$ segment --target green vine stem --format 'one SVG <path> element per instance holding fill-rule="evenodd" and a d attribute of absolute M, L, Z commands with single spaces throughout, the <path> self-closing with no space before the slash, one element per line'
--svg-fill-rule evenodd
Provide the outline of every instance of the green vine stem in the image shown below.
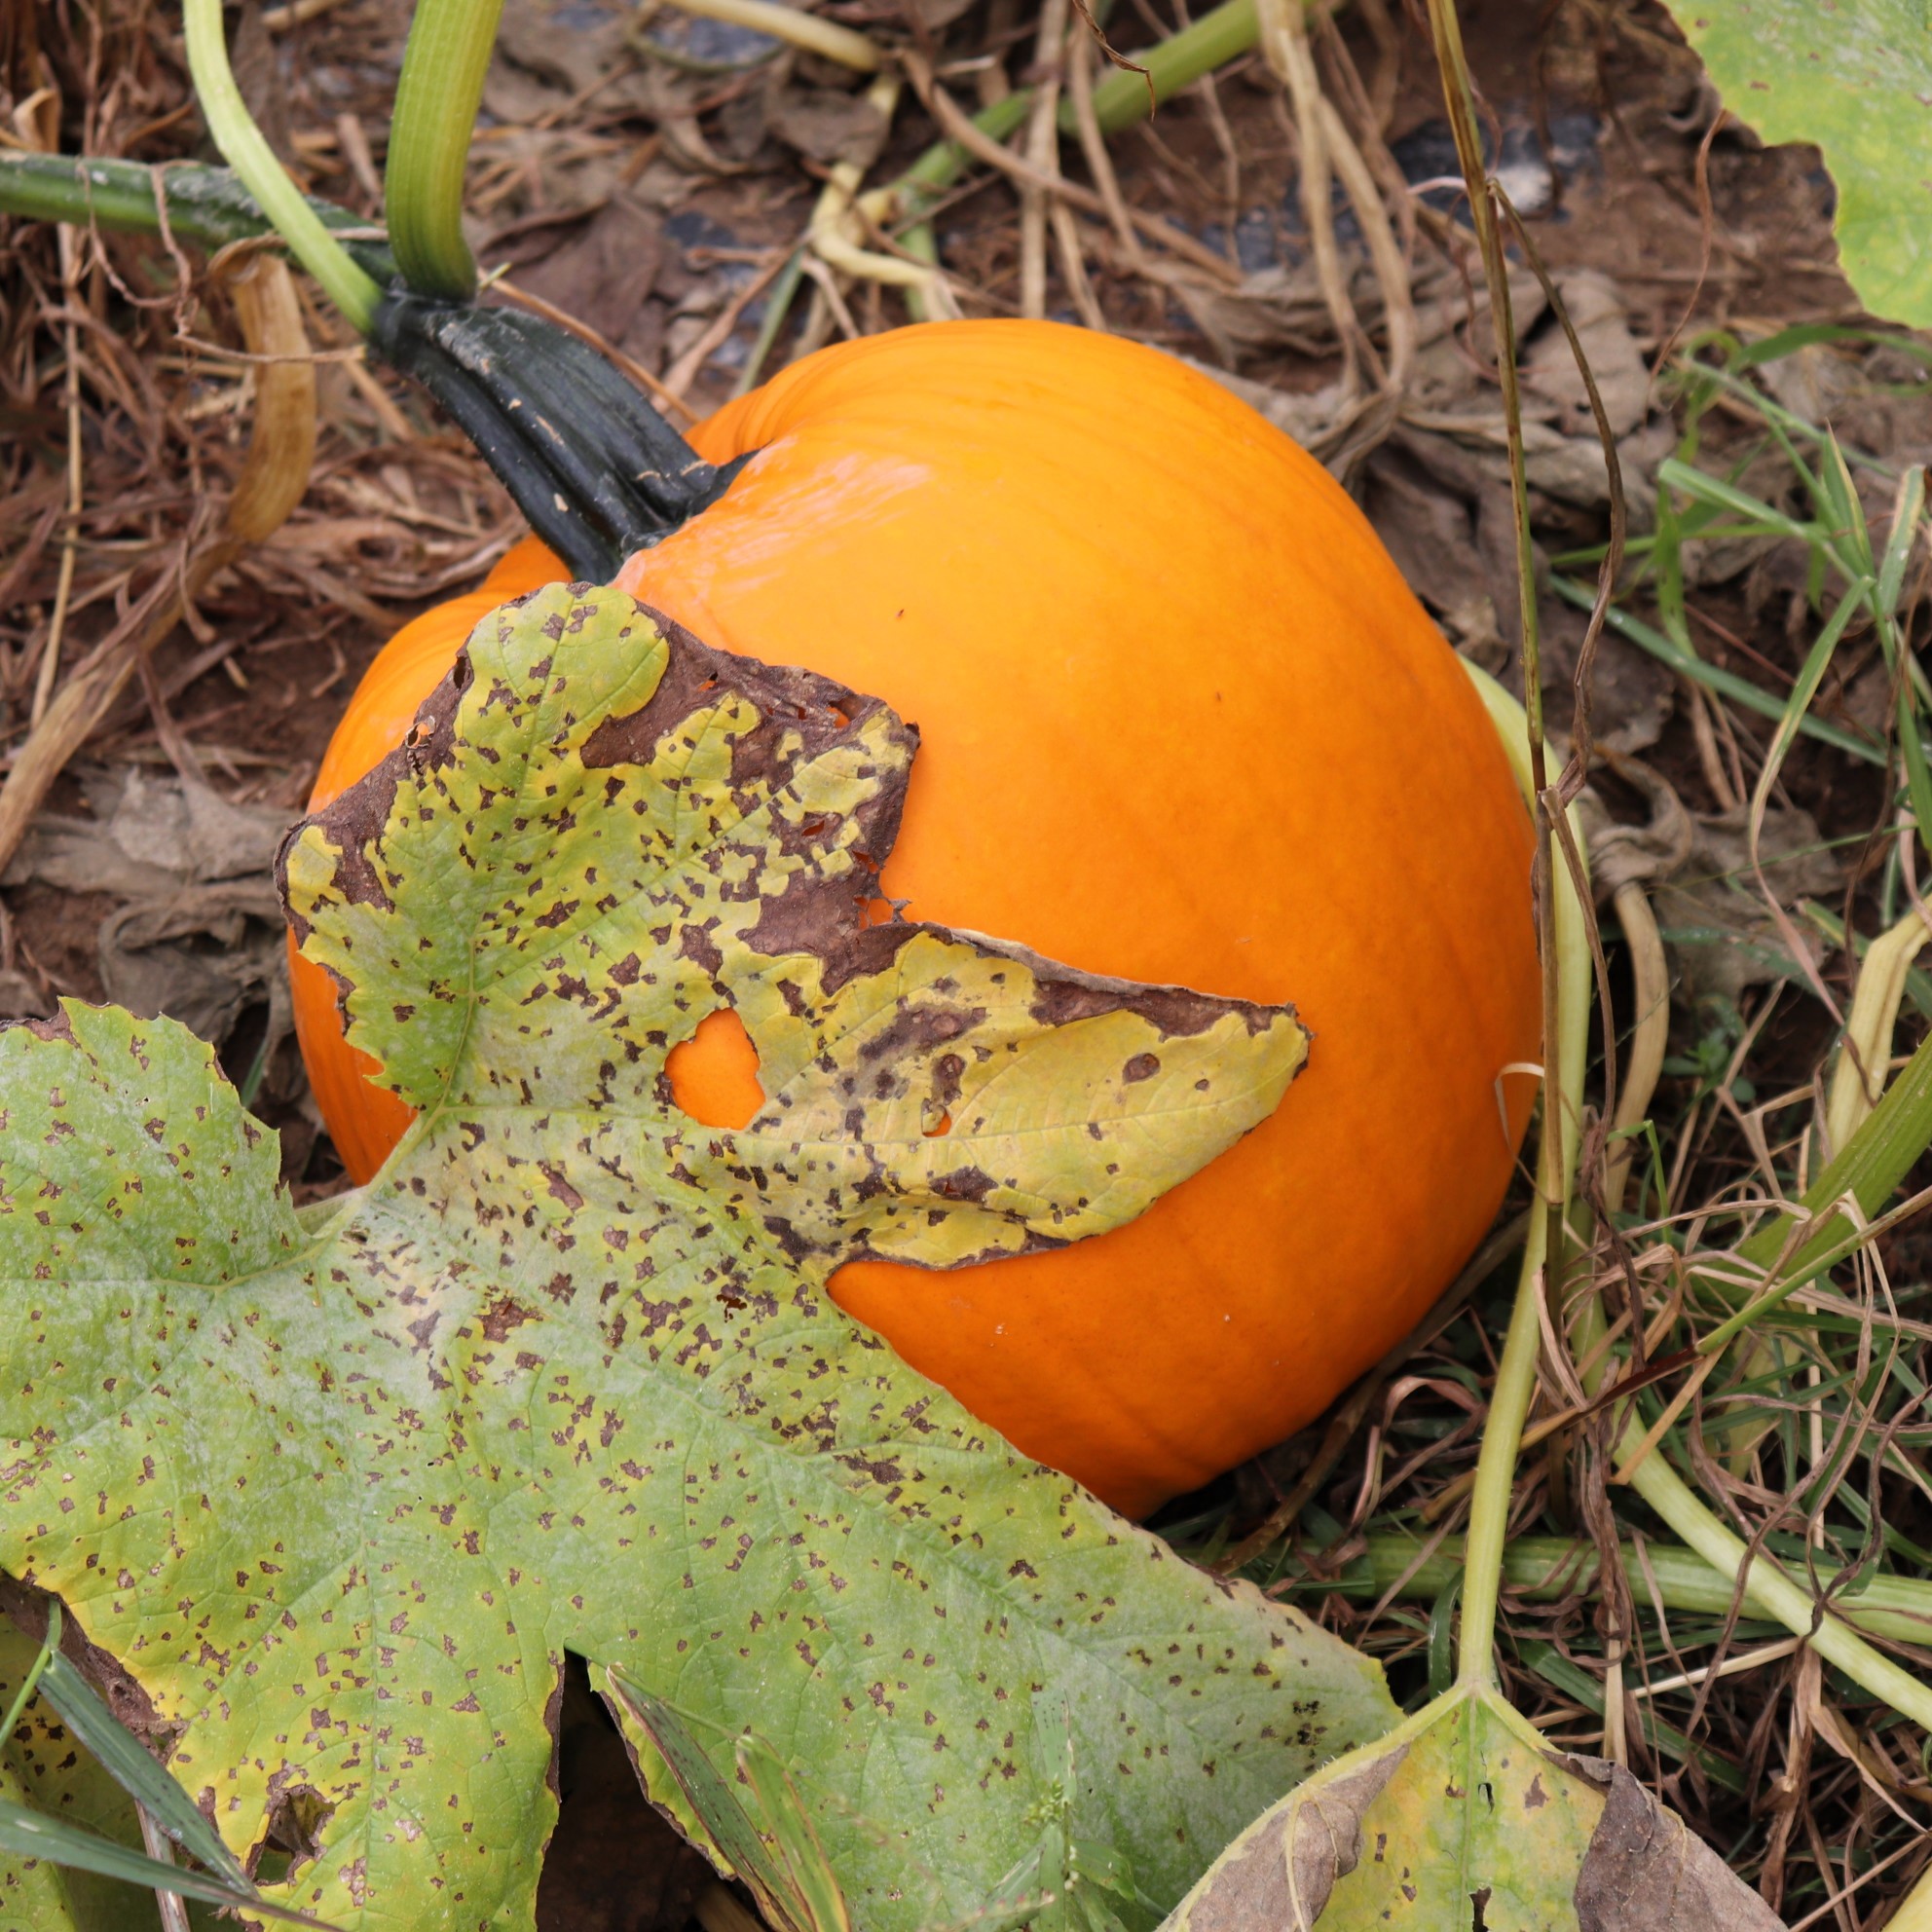
<path fill-rule="evenodd" d="M 1549 1216 L 1533 1212 L 1508 1330 L 1489 1404 L 1471 1500 L 1463 1586 L 1457 1677 L 1464 1686 L 1495 1686 L 1497 1679 L 1492 1652 L 1515 1467 L 1525 1419 L 1535 1389 L 1541 1329 L 1540 1304 L 1548 1250 Z M 1547 1115 L 1541 1135 L 1544 1146 L 1555 1137 Z M 1539 1174 L 1547 1170 L 1550 1158 L 1539 1151 Z"/>
<path fill-rule="evenodd" d="M 1932 1732 L 1932 1688 L 1880 1653 L 1821 1606 L 1814 1592 L 1796 1583 L 1769 1556 L 1749 1551 L 1745 1542 L 1716 1517 L 1658 1451 L 1652 1451 L 1630 1476 L 1631 1484 L 1664 1522 L 1732 1586 L 1747 1570 L 1749 1597 L 1855 1683 Z M 1620 1462 L 1640 1452 L 1646 1432 L 1641 1421 L 1634 1413 L 1617 1439 L 1616 1453 Z"/>
<path fill-rule="evenodd" d="M 224 38 L 220 0 L 184 0 L 184 22 L 190 70 L 204 118 L 218 148 L 287 245 L 359 334 L 367 336 L 382 293 L 378 284 L 345 250 L 295 185 L 250 117 L 232 73 Z"/>
<path fill-rule="evenodd" d="M 1392 1590 L 1404 1599 L 1433 1600 L 1465 1575 L 1468 1540 L 1453 1536 L 1430 1541 L 1395 1532 L 1368 1536 L 1362 1557 L 1337 1579 L 1310 1579 L 1307 1589 L 1327 1589 L 1351 1599 L 1378 1600 Z M 1695 1550 L 1649 1539 L 1642 1549 L 1623 1544 L 1618 1561 L 1639 1603 L 1649 1601 L 1654 1584 L 1655 1600 L 1667 1611 L 1725 1617 L 1732 1606 L 1735 1588 Z M 1595 1585 L 1600 1561 L 1593 1545 L 1559 1537 L 1511 1538 L 1503 1551 L 1503 1580 L 1532 1601 L 1562 1601 Z M 1932 1643 L 1932 1580 L 1876 1576 L 1836 1600 L 1838 1612 L 1862 1632 L 1887 1640 L 1921 1645 Z M 1744 1615 L 1764 1620 L 1782 1621 L 1760 1595 L 1755 1566 L 1742 1599 Z M 1818 1580 L 1829 1587 L 1842 1575 L 1839 1566 L 1820 1563 Z M 1295 1600 L 1301 1602 L 1304 1586 L 1297 1584 Z"/>
<path fill-rule="evenodd" d="M 1471 1499 L 1457 1675 L 1464 1688 L 1495 1688 L 1494 1638 L 1506 1530 L 1524 1422 L 1535 1391 L 1545 1280 L 1563 1264 L 1563 1220 L 1576 1160 L 1578 1125 L 1575 1109 L 1586 1059 L 1590 971 L 1586 915 L 1569 868 L 1555 865 L 1551 800 L 1546 782 L 1535 574 L 1508 280 L 1454 0 L 1429 0 L 1429 14 L 1445 98 L 1489 291 L 1492 327 L 1507 439 L 1514 518 L 1525 706 L 1505 727 L 1499 691 L 1479 684 L 1524 789 L 1534 820 L 1542 1015 L 1542 1114 L 1536 1178 L 1539 1212 L 1533 1210 L 1512 1315 L 1488 1410 Z"/>
<path fill-rule="evenodd" d="M 1535 1387 L 1541 1300 L 1553 1225 L 1560 1227 L 1577 1155 L 1579 1122 L 1562 1096 L 1579 1094 L 1586 1065 L 1591 964 L 1585 911 L 1567 867 L 1559 867 L 1545 939 L 1554 970 L 1554 998 L 1545 986 L 1546 1035 L 1558 1042 L 1553 1079 L 1546 1076 L 1538 1166 L 1539 1196 L 1553 1212 L 1531 1214 L 1512 1313 L 1479 1454 L 1464 1565 L 1458 1675 L 1465 1684 L 1493 1683 L 1493 1644 L 1515 1467 L 1525 1419 Z M 1528 713 L 1494 679 L 1464 659 L 1464 665 L 1492 718 L 1527 803 L 1534 799 Z"/>
<path fill-rule="evenodd" d="M 1144 74 L 1129 67 L 1114 70 L 1095 87 L 1093 105 L 1102 133 L 1118 133 L 1150 117 L 1159 103 L 1255 47 L 1260 32 L 1255 0 L 1227 0 L 1224 4 L 1152 48 L 1134 51 L 1131 58 Z M 1072 107 L 1062 106 L 1059 119 L 1062 132 L 1077 132 Z"/>
<path fill-rule="evenodd" d="M 1102 133 L 1116 134 L 1149 118 L 1158 104 L 1256 47 L 1259 31 L 1255 0 L 1227 0 L 1183 30 L 1132 56 L 1137 69 L 1116 69 L 1096 87 L 1092 103 Z M 916 218 L 960 180 L 972 159 L 958 143 L 945 139 L 931 146 L 884 191 L 886 220 Z M 1021 88 L 974 115 L 973 126 L 993 140 L 1004 141 L 1022 127 L 1030 113 L 1032 90 Z M 1063 101 L 1056 116 L 1060 131 L 1071 136 L 1079 131 L 1071 104 Z M 1095 7 L 1096 17 L 1104 19 L 1105 8 Z"/>
<path fill-rule="evenodd" d="M 275 234 L 274 225 L 232 169 L 196 164 L 152 167 L 128 161 L 0 151 L 0 213 L 153 236 L 161 234 L 164 203 L 168 233 L 177 240 L 213 251 L 234 242 Z M 373 239 L 361 216 L 311 196 L 307 205 L 367 275 L 380 284 L 391 279 L 395 267 L 386 242 Z"/>
<path fill-rule="evenodd" d="M 404 279 L 417 294 L 465 302 L 476 291 L 476 267 L 462 227 L 463 194 L 471 137 L 502 13 L 502 0 L 418 0 L 406 45 L 391 119 L 385 176 L 385 204 L 392 249 Z"/>

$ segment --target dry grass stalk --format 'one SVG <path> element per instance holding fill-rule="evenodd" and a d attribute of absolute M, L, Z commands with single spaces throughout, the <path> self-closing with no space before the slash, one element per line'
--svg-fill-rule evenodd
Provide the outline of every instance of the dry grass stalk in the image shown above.
<path fill-rule="evenodd" d="M 1060 93 L 1060 69 L 1066 34 L 1067 0 L 1044 0 L 1036 40 L 1034 93 L 1024 134 L 1024 152 L 1029 166 L 1044 177 L 1059 174 L 1059 139 L 1057 116 Z M 1040 182 L 1027 182 L 1020 187 L 1020 313 L 1024 318 L 1043 319 L 1047 313 L 1049 206 L 1054 199 Z"/>

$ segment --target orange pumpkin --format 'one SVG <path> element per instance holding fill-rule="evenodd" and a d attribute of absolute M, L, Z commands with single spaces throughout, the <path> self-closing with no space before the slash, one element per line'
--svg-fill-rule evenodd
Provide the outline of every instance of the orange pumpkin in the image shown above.
<path fill-rule="evenodd" d="M 1026 1452 L 1069 1471 L 1129 1514 L 1140 1514 L 1304 1425 L 1420 1318 L 1474 1246 L 1500 1205 L 1525 1123 L 1533 1083 L 1505 1071 L 1539 1057 L 1539 991 L 1529 895 L 1530 826 L 1492 725 L 1467 678 L 1354 503 L 1311 457 L 1216 385 L 1145 347 L 1055 324 L 993 320 L 912 327 L 821 351 L 715 415 L 690 439 L 710 462 L 760 451 L 721 502 L 621 568 L 616 582 L 717 647 L 817 670 L 886 700 L 923 731 L 902 830 L 880 887 L 917 916 L 1000 935 L 1093 971 L 1296 1005 L 1316 1035 L 1308 1065 L 1273 1118 L 1129 1227 L 1072 1247 L 946 1274 L 862 1261 L 833 1279 L 835 1298 Z M 386 648 L 352 701 L 317 782 L 318 804 L 387 754 L 483 612 L 562 569 L 526 542 L 476 592 L 419 618 Z M 409 1117 L 343 1040 L 330 982 L 298 960 L 296 1015 L 318 1100 L 353 1175 L 372 1173 Z M 682 1103 L 715 1125 L 746 1119 L 758 1096 L 743 1029 L 714 1016 L 671 1069 Z"/>

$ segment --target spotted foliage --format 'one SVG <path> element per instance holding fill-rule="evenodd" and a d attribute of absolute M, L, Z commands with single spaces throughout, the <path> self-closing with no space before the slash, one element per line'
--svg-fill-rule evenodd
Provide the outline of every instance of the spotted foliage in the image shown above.
<path fill-rule="evenodd" d="M 616 593 L 555 588 L 487 619 L 400 752 L 285 845 L 284 882 L 303 948 L 338 978 L 353 1033 L 420 1117 L 373 1185 L 305 1220 L 276 1187 L 276 1152 L 199 1044 L 174 1025 L 69 1004 L 56 1021 L 0 1034 L 0 1568 L 58 1595 L 178 1735 L 169 1764 L 244 1855 L 274 1827 L 304 1847 L 285 1895 L 355 1930 L 530 1926 L 563 1652 L 613 1669 L 718 1740 L 754 1728 L 788 1764 L 862 1929 L 935 1926 L 972 1914 L 1051 1822 L 1119 1854 L 1150 1908 L 1170 1905 L 1234 1831 L 1325 1758 L 1382 1730 L 1393 1715 L 1376 1669 L 1290 1611 L 1196 1572 L 1056 1473 L 1022 1459 L 829 1301 L 831 1271 L 858 1254 L 944 1267 L 1064 1242 L 1118 1226 L 1269 1113 L 1304 1055 L 1292 1013 L 1090 977 L 983 938 L 867 916 L 904 796 L 915 734 L 875 699 L 712 651 Z M 741 1133 L 699 1127 L 672 1098 L 666 1056 L 722 1004 L 736 1007 L 759 1052 L 764 1106 Z M 630 1734 L 655 1798 L 677 1801 L 633 1715 Z"/>

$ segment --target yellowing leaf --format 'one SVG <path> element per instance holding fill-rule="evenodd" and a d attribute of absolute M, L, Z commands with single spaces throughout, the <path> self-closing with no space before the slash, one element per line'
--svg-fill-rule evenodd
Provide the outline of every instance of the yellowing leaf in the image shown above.
<path fill-rule="evenodd" d="M 1457 1689 L 1376 1741 L 1328 1765 L 1266 1813 L 1230 1845 L 1167 1922 L 1162 1932 L 1381 1932 L 1390 1926 L 1423 1932 L 1776 1932 L 1780 1921 L 1719 1859 L 1622 1767 L 1552 1751 L 1532 1726 L 1493 1690 Z"/>
<path fill-rule="evenodd" d="M 529 1927 L 539 1851 L 554 1816 L 549 1718 L 566 1650 L 687 1717 L 694 1736 L 769 1745 L 861 1932 L 969 1922 L 1052 1834 L 1128 1893 L 1165 1909 L 1241 1824 L 1329 1756 L 1382 1731 L 1393 1717 L 1376 1666 L 1250 1588 L 1204 1577 L 1054 1472 L 1023 1460 L 828 1300 L 831 1270 L 862 1253 L 941 1266 L 1054 1245 L 1118 1225 L 1267 1115 L 1304 1055 L 1292 1013 L 1096 978 L 974 936 L 864 918 L 899 815 L 915 737 L 877 700 L 710 650 L 616 593 L 553 589 L 488 620 L 399 753 L 285 847 L 286 887 L 307 952 L 339 976 L 354 1029 L 421 1117 L 375 1183 L 304 1222 L 275 1186 L 276 1153 L 199 1045 L 176 1026 L 69 1004 L 57 1022 L 0 1032 L 0 1565 L 56 1593 L 182 1733 L 169 1766 L 242 1854 L 275 1823 L 314 1849 L 276 1895 L 358 1932 Z M 702 1128 L 673 1102 L 665 1059 L 719 1005 L 735 1006 L 758 1048 L 766 1105 L 743 1133 Z M 633 1710 L 618 1708 L 658 1799 L 680 1802 Z"/>

